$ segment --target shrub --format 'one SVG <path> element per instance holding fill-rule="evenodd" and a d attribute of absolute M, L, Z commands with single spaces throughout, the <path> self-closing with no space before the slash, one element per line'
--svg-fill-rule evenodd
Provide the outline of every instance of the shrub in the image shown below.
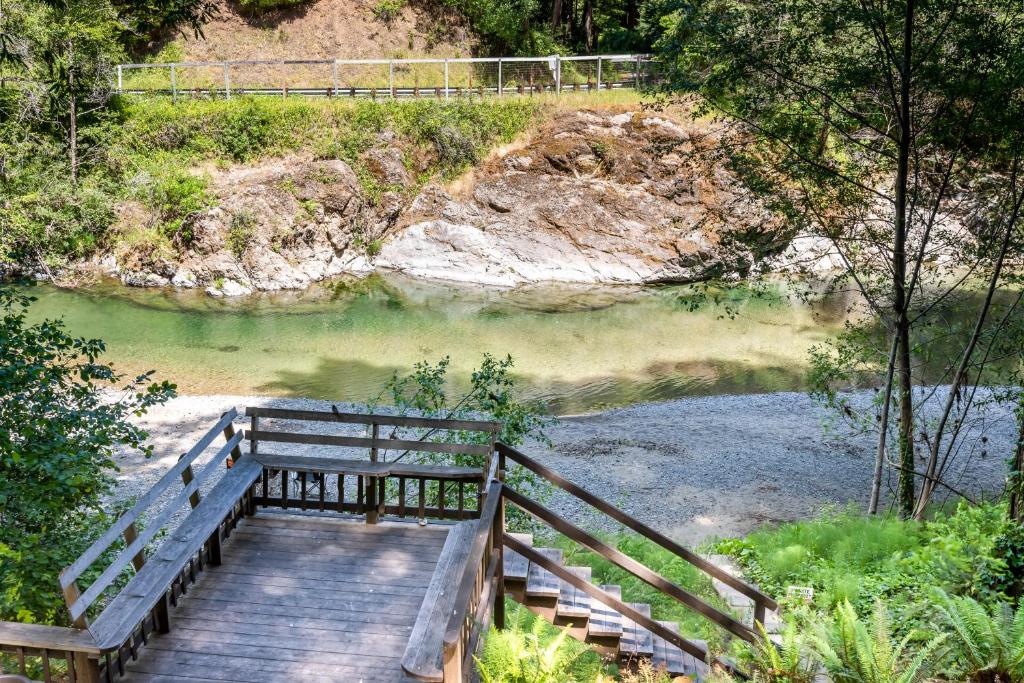
<path fill-rule="evenodd" d="M 1014 610 L 1009 604 L 1001 602 L 988 608 L 969 596 L 951 596 L 939 589 L 932 593 L 939 621 L 951 634 L 949 641 L 952 646 L 952 673 L 956 678 L 985 683 L 996 681 L 1016 682 L 1024 680 L 1024 604 Z"/>
<path fill-rule="evenodd" d="M 251 212 L 245 211 L 240 211 L 232 216 L 231 222 L 226 242 L 232 254 L 238 259 L 240 259 L 250 244 L 253 237 L 256 224 L 256 218 Z"/>
<path fill-rule="evenodd" d="M 392 22 L 400 15 L 401 11 L 405 6 L 405 0 L 381 0 L 373 7 L 373 13 L 378 20 L 388 24 Z"/>
<path fill-rule="evenodd" d="M 198 213 L 210 205 L 211 199 L 207 192 L 207 182 L 205 178 L 176 169 L 170 169 L 155 179 L 150 188 L 148 201 L 157 214 L 160 222 L 160 231 L 180 247 L 189 245 L 193 239 L 191 222 Z"/>
<path fill-rule="evenodd" d="M 882 601 L 876 602 L 870 624 L 861 621 L 853 607 L 847 600 L 836 606 L 832 620 L 815 625 L 812 641 L 815 650 L 835 683 L 915 683 L 927 677 L 927 664 L 945 637 L 939 636 L 916 648 L 916 654 L 908 659 L 904 656 L 912 637 L 908 635 L 897 643 L 893 642 L 890 632 L 889 619 Z"/>
<path fill-rule="evenodd" d="M 89 544 L 104 513 L 101 503 L 113 484 L 114 454 L 121 445 L 149 454 L 152 448 L 143 444 L 148 434 L 128 420 L 175 395 L 173 384 L 152 381 L 152 372 L 127 380 L 99 358 L 105 350 L 103 342 L 67 336 L 60 321 L 47 320 L 30 326 L 25 319 L 32 299 L 0 286 L 0 505 L 0 556 L 4 570 L 0 574 L 0 618 L 51 623 L 66 619 L 57 574 Z M 108 401 L 108 390 L 117 391 L 118 401 Z"/>
<path fill-rule="evenodd" d="M 602 673 L 601 659 L 585 645 L 568 637 L 567 631 L 560 630 L 531 615 L 519 605 L 507 603 L 506 628 L 500 631 L 492 627 L 486 637 L 481 655 L 476 661 L 481 680 L 485 683 L 592 683 Z"/>
<path fill-rule="evenodd" d="M 238 0 L 239 6 L 245 11 L 253 14 L 284 9 L 308 3 L 312 0 Z"/>

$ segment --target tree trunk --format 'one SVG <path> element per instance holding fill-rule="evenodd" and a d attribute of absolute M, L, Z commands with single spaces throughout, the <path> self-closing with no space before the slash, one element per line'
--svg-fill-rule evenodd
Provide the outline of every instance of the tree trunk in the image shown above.
<path fill-rule="evenodd" d="M 583 27 L 585 38 L 585 47 L 588 54 L 592 53 L 594 49 L 595 43 L 593 20 L 593 0 L 585 0 L 584 8 Z"/>
<path fill-rule="evenodd" d="M 551 24 L 552 31 L 556 31 L 560 24 L 562 13 L 562 0 L 554 0 L 552 5 Z"/>
<path fill-rule="evenodd" d="M 635 28 L 638 22 L 638 0 L 627 0 L 626 13 L 626 18 L 625 22 L 626 28 L 631 30 Z"/>
<path fill-rule="evenodd" d="M 888 360 L 887 373 L 884 391 L 884 400 L 881 411 L 879 429 L 879 440 L 877 449 L 868 508 L 868 514 L 877 514 L 880 498 L 883 469 L 885 458 L 888 434 L 889 411 L 891 405 L 896 356 L 898 349 L 898 339 L 894 336 Z"/>
<path fill-rule="evenodd" d="M 915 7 L 915 0 L 908 0 L 905 11 L 902 62 L 900 68 L 899 151 L 897 167 L 893 257 L 895 332 L 898 346 L 897 363 L 900 408 L 899 443 L 900 470 L 898 496 L 901 513 L 905 516 L 912 515 L 915 501 L 914 458 L 914 430 L 910 341 L 909 302 L 907 298 L 907 262 L 906 243 L 908 231 L 908 208 L 909 163 L 913 138 L 910 96 L 912 76 L 912 47 Z"/>
<path fill-rule="evenodd" d="M 1010 499 L 1010 518 L 1020 523 L 1024 523 L 1024 490 L 1022 490 L 1024 483 L 1024 395 L 1022 395 L 1017 409 L 1018 429 L 1018 436 L 1017 443 L 1009 477 Z"/>
<path fill-rule="evenodd" d="M 77 115 L 74 72 L 74 46 L 72 40 L 67 40 L 68 56 L 68 69 L 67 76 L 69 96 L 69 129 L 68 136 L 71 183 L 77 183 L 78 175 L 77 130 Z"/>

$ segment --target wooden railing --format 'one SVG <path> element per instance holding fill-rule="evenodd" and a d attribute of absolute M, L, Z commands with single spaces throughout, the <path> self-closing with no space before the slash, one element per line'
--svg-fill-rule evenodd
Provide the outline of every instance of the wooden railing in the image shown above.
<path fill-rule="evenodd" d="M 445 419 L 265 408 L 247 408 L 246 413 L 251 419 L 251 428 L 246 432 L 251 454 L 265 467 L 255 500 L 258 505 L 288 509 L 330 511 L 365 515 L 368 523 L 375 523 L 381 515 L 456 520 L 473 519 L 480 515 L 486 478 L 494 461 L 494 442 L 502 424 L 491 421 Z M 365 426 L 370 436 L 327 434 L 265 429 L 265 419 L 311 423 L 336 423 Z M 345 458 L 319 452 L 313 456 L 266 454 L 261 448 L 274 448 L 274 444 L 296 444 L 368 450 L 368 460 Z M 472 460 L 474 465 L 428 464 L 410 462 L 405 458 L 412 453 L 424 453 Z M 487 443 L 426 440 L 443 432 L 483 434 Z M 418 438 L 398 438 L 398 429 L 427 430 Z M 381 435 L 382 428 L 392 428 L 389 435 Z"/>
<path fill-rule="evenodd" d="M 443 682 L 448 683 L 463 683 L 474 669 L 473 658 L 482 635 L 488 628 L 493 614 L 499 628 L 504 626 L 503 545 L 504 522 L 503 485 L 500 479 L 492 477 L 488 487 L 485 504 L 478 521 L 472 547 L 462 571 L 455 583 L 456 589 L 455 608 L 447 623 L 443 641 Z"/>
<path fill-rule="evenodd" d="M 101 653 L 90 633 L 83 629 L 10 622 L 0 622 L 0 653 L 13 658 L 16 672 L 25 677 L 41 675 L 44 683 L 95 683 L 100 680 L 99 661 Z"/>
<path fill-rule="evenodd" d="M 604 513 L 619 523 L 658 545 L 710 576 L 735 589 L 753 602 L 755 620 L 763 624 L 766 617 L 766 610 L 779 608 L 776 600 L 755 587 L 725 571 L 694 552 L 684 547 L 585 489 L 565 479 L 553 471 L 515 449 L 500 443 L 496 446 L 499 462 L 499 469 L 504 471 L 509 460 L 530 470 L 545 480 Z"/>

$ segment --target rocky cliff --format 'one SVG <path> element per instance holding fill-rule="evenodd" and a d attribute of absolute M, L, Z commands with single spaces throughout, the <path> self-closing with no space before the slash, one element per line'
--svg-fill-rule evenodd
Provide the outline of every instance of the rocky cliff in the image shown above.
<path fill-rule="evenodd" d="M 463 177 L 445 184 L 430 182 L 418 190 L 407 166 L 415 165 L 393 136 L 383 135 L 362 160 L 362 167 L 376 178 L 372 186 L 392 191 L 370 193 L 347 163 L 298 157 L 210 172 L 216 205 L 193 218 L 190 245 L 173 255 L 140 255 L 124 249 L 103 261 L 129 285 L 203 287 L 212 295 L 244 294 L 254 290 L 300 289 L 316 281 L 345 274 L 362 275 L 377 269 L 399 271 L 413 276 L 511 287 L 532 282 L 619 283 L 685 282 L 744 272 L 787 245 L 776 219 L 737 187 L 724 165 L 709 160 L 718 140 L 715 127 L 638 109 L 630 112 L 580 111 L 557 114 L 523 140 L 494 152 Z"/>

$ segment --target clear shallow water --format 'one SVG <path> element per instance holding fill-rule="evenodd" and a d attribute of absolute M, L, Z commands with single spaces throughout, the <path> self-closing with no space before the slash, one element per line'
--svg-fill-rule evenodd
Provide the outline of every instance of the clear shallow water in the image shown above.
<path fill-rule="evenodd" d="M 732 301 L 739 313 L 732 319 L 714 305 L 691 311 L 685 288 L 584 288 L 544 287 L 502 292 L 376 276 L 362 283 L 321 287 L 309 292 L 228 301 L 212 299 L 201 293 L 130 289 L 107 283 L 67 291 L 46 285 L 32 288 L 39 301 L 32 307 L 31 318 L 62 317 L 72 334 L 105 339 L 110 360 L 126 373 L 157 369 L 158 376 L 178 383 L 180 393 L 286 395 L 361 402 L 374 398 L 394 371 L 407 372 L 416 361 L 450 356 L 456 391 L 484 352 L 512 355 L 523 394 L 545 401 L 553 413 L 564 414 L 692 395 L 797 390 L 804 388 L 808 348 L 841 326 L 843 308 L 834 302 L 811 306 L 781 298 Z"/>

